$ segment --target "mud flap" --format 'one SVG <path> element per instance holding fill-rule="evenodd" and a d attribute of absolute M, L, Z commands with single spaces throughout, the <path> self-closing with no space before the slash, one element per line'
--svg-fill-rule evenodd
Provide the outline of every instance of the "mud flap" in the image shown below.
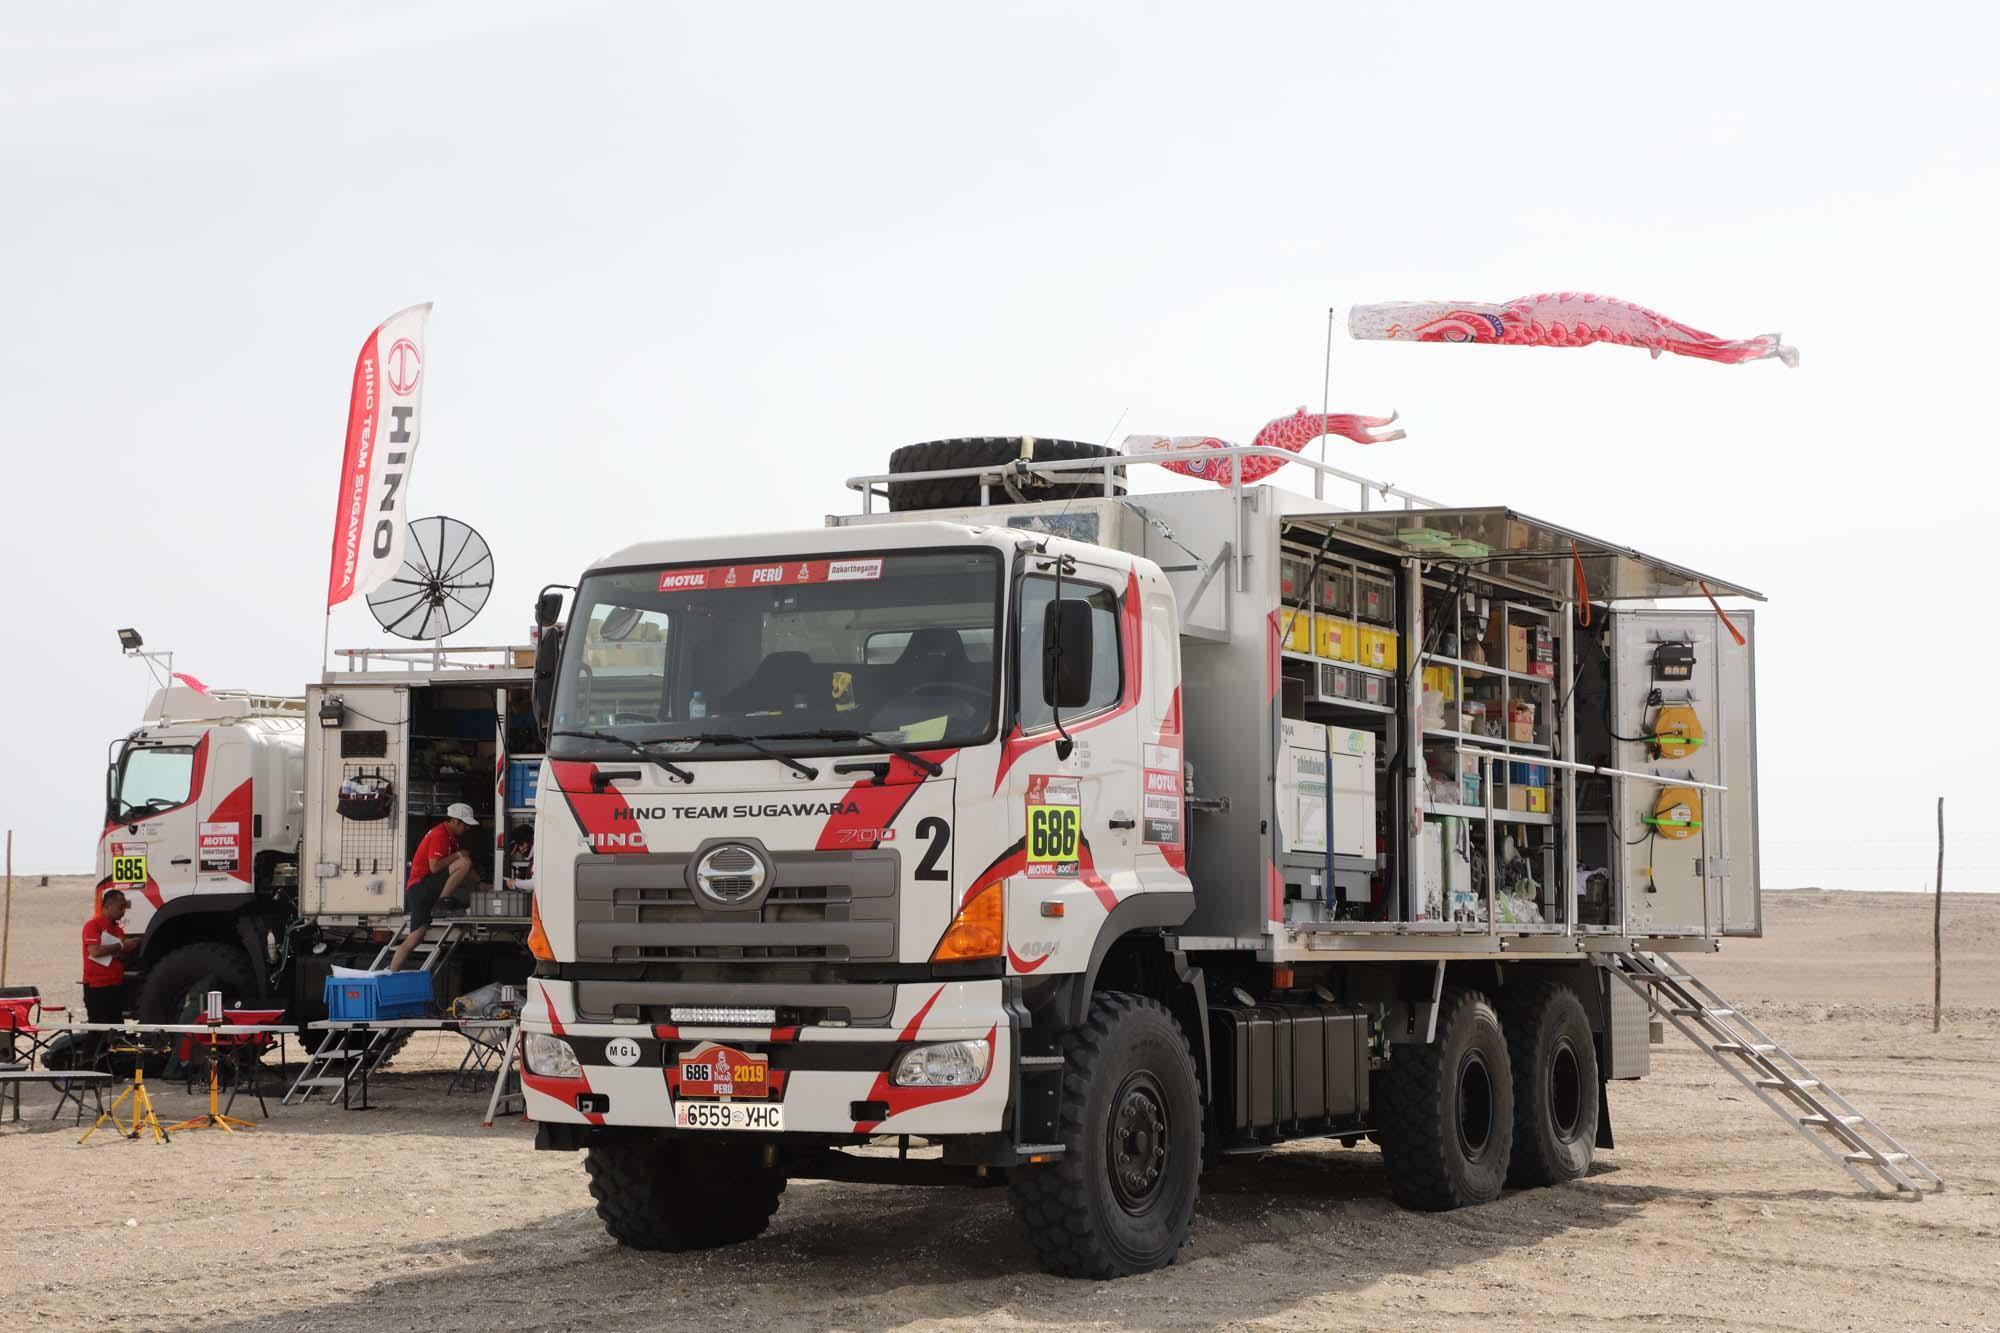
<path fill-rule="evenodd" d="M 1595 1148 L 1606 1149 L 1615 1149 L 1608 1100 L 1608 1081 L 1600 1078 L 1599 1093 L 1599 1113 L 1595 1143 Z"/>

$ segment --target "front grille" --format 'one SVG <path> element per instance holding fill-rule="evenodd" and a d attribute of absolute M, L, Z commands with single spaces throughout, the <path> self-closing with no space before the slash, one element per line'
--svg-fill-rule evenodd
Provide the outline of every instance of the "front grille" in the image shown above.
<path fill-rule="evenodd" d="M 726 970 L 763 968 L 780 962 L 817 963 L 888 962 L 896 960 L 900 862 L 897 851 L 882 849 L 846 852 L 798 851 L 769 854 L 769 884 L 755 908 L 727 909 L 695 889 L 687 853 L 580 857 L 576 864 L 577 954 L 579 961 L 702 963 Z M 762 869 L 749 851 L 725 846 L 706 855 L 711 887 L 739 882 L 730 871 Z"/>

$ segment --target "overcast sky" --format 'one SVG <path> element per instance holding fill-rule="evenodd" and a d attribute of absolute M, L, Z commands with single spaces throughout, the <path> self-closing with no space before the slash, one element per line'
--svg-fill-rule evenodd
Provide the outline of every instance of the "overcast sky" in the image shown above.
<path fill-rule="evenodd" d="M 1929 883 L 1934 797 L 1950 798 L 1952 888 L 2000 888 L 1995 689 L 1993 311 L 1999 309 L 1994 6 L 1622 5 L 1228 6 L 548 5 L 482 2 L 401 6 L 12 6 L 0 11 L 0 458 L 0 550 L 11 578 L 0 690 L 0 821 L 15 828 L 18 871 L 79 871 L 91 865 L 107 743 L 134 725 L 149 687 L 112 632 L 129 623 L 208 683 L 296 693 L 315 672 L 349 374 L 367 330 L 400 306 L 435 300 L 412 514 L 452 513 L 492 540 L 499 584 L 469 640 L 521 640 L 535 589 L 632 540 L 816 524 L 898 443 L 957 434 L 1199 433 L 1238 435 L 1319 396 L 1327 307 L 1431 297 L 1493 301 L 1561 287 L 1615 294 L 1731 338 L 1782 330 L 1804 361 L 1727 367 L 1615 348 L 1558 351 L 1335 343 L 1333 409 L 1403 414 L 1409 439 L 1332 460 L 1458 504 L 1502 503 L 1759 588 L 1764 883 L 1914 889 Z M 336 647 L 380 638 L 358 600 L 335 614 Z"/>

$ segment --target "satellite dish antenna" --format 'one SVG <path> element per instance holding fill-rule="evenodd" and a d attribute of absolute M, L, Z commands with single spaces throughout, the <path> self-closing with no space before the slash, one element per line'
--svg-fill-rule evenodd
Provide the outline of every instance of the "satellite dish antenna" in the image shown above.
<path fill-rule="evenodd" d="M 407 639 L 437 642 L 465 627 L 481 611 L 491 591 L 495 569 L 488 544 L 476 530 L 456 518 L 435 515 L 410 522 L 404 560 L 393 578 L 367 595 L 368 606 L 380 625 L 390 633 Z"/>

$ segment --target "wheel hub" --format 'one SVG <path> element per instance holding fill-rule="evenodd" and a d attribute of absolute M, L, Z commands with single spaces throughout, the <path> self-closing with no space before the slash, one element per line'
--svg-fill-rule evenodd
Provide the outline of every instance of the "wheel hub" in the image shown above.
<path fill-rule="evenodd" d="M 1126 1212 L 1145 1212 L 1156 1200 L 1166 1176 L 1169 1132 L 1165 1098 L 1159 1084 L 1148 1075 L 1138 1073 L 1127 1079 L 1114 1096 L 1108 1127 L 1108 1161 L 1113 1192 Z"/>

